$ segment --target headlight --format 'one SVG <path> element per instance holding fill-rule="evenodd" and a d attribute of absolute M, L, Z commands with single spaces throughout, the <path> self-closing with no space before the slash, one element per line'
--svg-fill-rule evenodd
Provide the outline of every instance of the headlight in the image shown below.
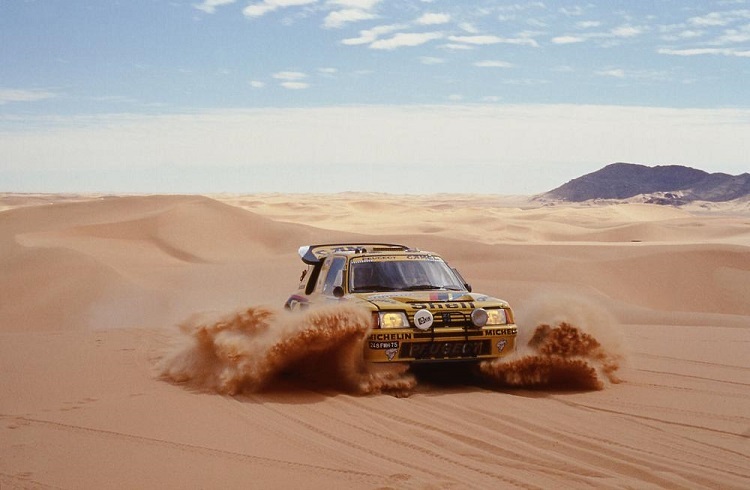
<path fill-rule="evenodd" d="M 406 314 L 403 312 L 379 312 L 379 323 L 381 328 L 408 328 L 409 326 L 408 320 Z"/>
<path fill-rule="evenodd" d="M 487 325 L 504 325 L 508 323 L 507 313 L 505 309 L 499 308 L 501 309 L 490 309 L 486 310 L 488 316 Z"/>

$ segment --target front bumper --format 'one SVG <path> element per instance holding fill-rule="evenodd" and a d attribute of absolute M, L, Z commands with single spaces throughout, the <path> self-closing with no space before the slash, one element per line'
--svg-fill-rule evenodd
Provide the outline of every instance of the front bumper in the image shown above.
<path fill-rule="evenodd" d="M 516 325 L 511 324 L 495 327 L 487 327 L 471 329 L 455 328 L 441 328 L 425 331 L 412 328 L 400 329 L 376 329 L 371 332 L 365 342 L 364 351 L 365 360 L 371 362 L 435 362 L 483 360 L 505 357 L 515 351 L 516 345 L 517 329 Z"/>

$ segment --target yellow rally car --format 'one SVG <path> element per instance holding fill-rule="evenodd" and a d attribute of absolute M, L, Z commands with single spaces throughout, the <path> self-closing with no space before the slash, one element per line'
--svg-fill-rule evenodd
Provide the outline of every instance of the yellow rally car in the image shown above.
<path fill-rule="evenodd" d="M 373 312 L 373 327 L 365 344 L 364 359 L 371 362 L 432 362 L 485 360 L 502 357 L 514 352 L 517 332 L 511 309 L 505 301 L 473 292 L 456 269 L 452 268 L 437 254 L 401 245 L 374 243 L 304 245 L 299 250 L 300 257 L 308 267 L 302 274 L 298 291 L 287 300 L 285 307 L 292 310 L 329 302 L 346 301 L 359 303 Z"/>

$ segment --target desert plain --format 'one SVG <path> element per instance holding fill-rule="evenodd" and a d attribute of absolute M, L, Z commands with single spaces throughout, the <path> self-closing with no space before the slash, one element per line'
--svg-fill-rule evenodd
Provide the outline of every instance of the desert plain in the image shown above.
<path fill-rule="evenodd" d="M 625 202 L 567 204 L 514 196 L 442 195 L 418 196 L 349 193 L 328 195 L 300 194 L 147 196 L 0 194 L 0 488 L 255 488 L 452 489 L 475 488 L 750 488 L 750 202 L 698 203 L 680 208 Z M 540 325 L 568 323 L 597 344 L 595 357 L 564 349 L 544 358 L 522 342 L 514 362 L 527 362 L 517 376 L 469 373 L 414 374 L 407 371 L 371 372 L 355 358 L 362 341 L 356 312 L 337 306 L 305 316 L 286 313 L 280 308 L 295 289 L 304 266 L 296 253 L 301 244 L 361 241 L 403 243 L 442 254 L 478 291 L 509 300 L 525 343 Z M 581 384 L 564 367 L 577 365 L 589 381 Z"/>

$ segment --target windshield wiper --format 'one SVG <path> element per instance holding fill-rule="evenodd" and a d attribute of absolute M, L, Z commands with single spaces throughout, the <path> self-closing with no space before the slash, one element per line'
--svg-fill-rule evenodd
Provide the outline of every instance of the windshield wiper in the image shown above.
<path fill-rule="evenodd" d="M 398 289 L 401 291 L 407 291 L 428 290 L 437 290 L 444 289 L 442 288 L 444 287 L 427 284 L 424 284 L 420 285 L 414 285 L 401 288 Z"/>
<path fill-rule="evenodd" d="M 354 293 L 359 292 L 379 292 L 388 291 L 392 289 L 388 286 L 378 284 L 369 285 L 359 286 L 350 290 Z"/>

